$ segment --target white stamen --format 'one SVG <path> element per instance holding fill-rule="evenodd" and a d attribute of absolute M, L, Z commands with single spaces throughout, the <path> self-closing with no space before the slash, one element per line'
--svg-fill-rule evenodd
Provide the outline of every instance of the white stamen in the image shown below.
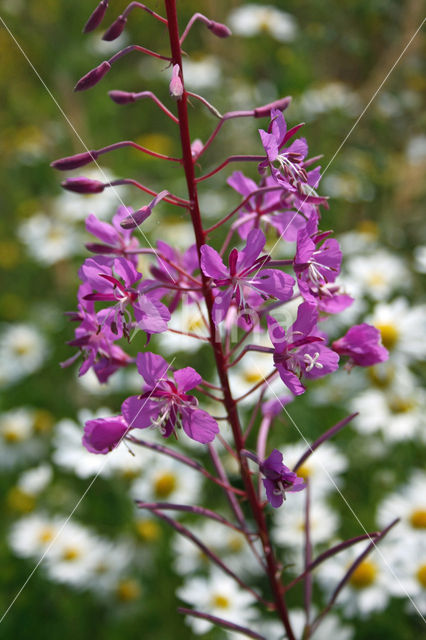
<path fill-rule="evenodd" d="M 303 359 L 306 365 L 306 372 L 310 372 L 314 367 L 319 369 L 323 369 L 323 364 L 319 363 L 318 360 L 319 356 L 320 356 L 319 352 L 316 352 L 313 357 L 309 354 L 307 353 L 305 354 Z"/>

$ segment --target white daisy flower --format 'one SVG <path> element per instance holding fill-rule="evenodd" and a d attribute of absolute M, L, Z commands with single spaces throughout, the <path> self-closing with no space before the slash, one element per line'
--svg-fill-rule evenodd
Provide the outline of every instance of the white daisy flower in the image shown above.
<path fill-rule="evenodd" d="M 93 562 L 96 556 L 96 552 L 100 544 L 100 539 L 89 531 L 86 527 L 71 521 L 70 520 L 58 534 L 53 543 L 46 560 L 45 568 L 50 579 L 59 582 L 69 584 L 75 587 L 86 587 L 89 578 L 93 576 Z"/>
<path fill-rule="evenodd" d="M 36 496 L 43 492 L 50 482 L 53 474 L 51 466 L 47 464 L 42 464 L 37 467 L 29 469 L 20 475 L 17 486 L 24 494 L 31 496 Z"/>
<path fill-rule="evenodd" d="M 82 247 L 79 235 L 69 224 L 54 217 L 40 212 L 30 218 L 21 224 L 18 229 L 18 235 L 21 241 L 26 247 L 28 254 L 41 265 L 48 266 L 74 255 L 81 253 Z"/>
<path fill-rule="evenodd" d="M 8 539 L 11 547 L 15 554 L 21 557 L 28 558 L 34 557 L 38 559 L 47 551 L 57 535 L 64 521 L 62 517 L 53 517 L 47 516 L 41 513 L 36 513 L 22 518 L 13 524 Z"/>
<path fill-rule="evenodd" d="M 35 411 L 23 407 L 0 414 L 0 468 L 4 468 L 9 469 L 17 465 L 21 465 L 25 462 L 39 458 L 43 450 L 43 443 L 36 435 L 34 430 L 35 424 Z"/>
<path fill-rule="evenodd" d="M 274 368 L 272 354 L 257 352 L 247 352 L 237 365 L 228 370 L 232 392 L 235 398 L 242 396 L 249 391 L 252 387 L 261 382 L 272 372 Z M 288 391 L 278 374 L 271 379 L 267 380 L 264 385 L 266 389 L 265 398 L 273 398 L 281 396 Z M 251 394 L 246 398 L 241 401 L 241 405 L 252 404 L 255 394 Z"/>
<path fill-rule="evenodd" d="M 400 361 L 406 364 L 414 360 L 423 359 L 426 355 L 426 342 L 424 338 L 426 326 L 426 305 L 410 306 L 406 298 L 399 298 L 388 304 L 378 304 L 375 308 L 371 317 L 365 320 L 380 330 L 383 344 L 390 352 L 390 357 L 396 362 Z"/>
<path fill-rule="evenodd" d="M 366 434 L 381 432 L 385 441 L 394 442 L 412 438 L 423 431 L 425 420 L 426 393 L 420 388 L 402 388 L 398 390 L 392 389 L 383 391 L 374 389 L 367 390 L 354 398 L 350 404 L 350 411 L 360 412 L 351 424 L 360 432 Z"/>
<path fill-rule="evenodd" d="M 303 114 L 309 117 L 314 117 L 320 114 L 337 109 L 344 111 L 350 115 L 356 115 L 359 108 L 359 97 L 343 83 L 333 82 L 318 88 L 310 89 L 304 92 L 298 101 L 299 107 Z"/>
<path fill-rule="evenodd" d="M 8 386 L 39 369 L 42 365 L 47 355 L 48 350 L 45 339 L 38 329 L 34 326 L 27 324 L 17 324 L 13 325 L 2 325 L 2 330 L 0 336 L 0 388 Z"/>
<path fill-rule="evenodd" d="M 414 248 L 414 255 L 415 263 L 414 267 L 417 272 L 422 273 L 426 273 L 426 245 L 422 245 Z"/>
<path fill-rule="evenodd" d="M 293 16 L 270 5 L 248 4 L 232 11 L 228 18 L 229 25 L 234 34 L 249 37 L 257 35 L 265 32 L 276 39 L 282 42 L 290 42 L 295 39 L 297 32 L 297 25 Z"/>
<path fill-rule="evenodd" d="M 365 256 L 355 256 L 345 262 L 345 270 L 353 280 L 357 282 L 359 288 L 358 295 L 366 295 L 377 301 L 386 301 L 392 293 L 402 287 L 406 290 L 411 285 L 411 278 L 405 262 L 403 259 L 385 250 L 379 250 L 366 259 Z"/>
<path fill-rule="evenodd" d="M 287 499 L 280 509 L 274 509 L 274 519 L 273 538 L 277 544 L 292 548 L 289 556 L 290 561 L 296 571 L 301 570 L 302 566 L 302 558 L 305 541 L 305 514 L 306 492 L 302 491 L 297 493 L 288 494 Z M 330 544 L 335 537 L 339 522 L 336 514 L 324 501 L 317 497 L 310 504 L 310 533 L 311 541 L 314 546 L 318 544 L 326 543 Z"/>
<path fill-rule="evenodd" d="M 213 615 L 247 627 L 257 616 L 257 612 L 252 606 L 254 599 L 248 592 L 241 589 L 234 580 L 221 572 L 213 570 L 208 578 L 197 577 L 188 579 L 176 592 L 178 597 L 188 603 L 197 610 Z M 187 616 L 186 621 L 196 634 L 203 634 L 214 626 L 210 621 Z"/>
<path fill-rule="evenodd" d="M 381 542 L 381 554 L 374 552 L 368 555 L 355 570 L 347 583 L 338 596 L 337 603 L 343 607 L 346 616 L 359 616 L 363 618 L 375 611 L 381 611 L 387 606 L 390 595 L 389 585 L 392 579 L 387 565 L 383 559 L 383 555 L 387 555 Z M 363 549 L 359 544 L 327 559 L 313 572 L 322 588 L 329 597 L 349 568 Z"/>
<path fill-rule="evenodd" d="M 145 502 L 153 502 L 160 501 L 183 504 L 196 504 L 200 493 L 202 478 L 201 474 L 169 456 L 152 453 L 149 459 L 145 463 L 145 468 L 143 476 L 135 481 L 132 485 L 131 493 L 133 498 Z M 179 517 L 179 512 L 174 512 L 173 517 Z"/>
<path fill-rule="evenodd" d="M 407 598 L 407 611 L 416 612 L 420 611 L 422 615 L 426 615 L 426 536 L 423 530 L 423 536 L 406 538 L 403 543 L 396 545 L 393 553 L 388 553 L 386 557 L 397 579 L 390 580 L 389 588 L 392 594 L 396 597 Z"/>
<path fill-rule="evenodd" d="M 377 514 L 377 521 L 380 527 L 385 527 L 396 517 L 400 518 L 400 522 L 396 525 L 388 535 L 389 539 L 399 540 L 403 543 L 407 539 L 421 538 L 426 540 L 426 474 L 424 471 L 416 470 L 412 474 L 408 482 L 396 491 L 389 495 L 379 504 Z"/>

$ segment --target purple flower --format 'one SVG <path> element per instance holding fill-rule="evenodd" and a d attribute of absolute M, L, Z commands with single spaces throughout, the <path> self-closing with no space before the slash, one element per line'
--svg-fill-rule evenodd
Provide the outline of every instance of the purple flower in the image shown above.
<path fill-rule="evenodd" d="M 239 219 L 234 225 L 242 239 L 246 239 L 250 231 L 258 226 L 259 221 L 275 228 L 280 236 L 289 241 L 296 240 L 297 230 L 306 225 L 306 220 L 299 212 L 291 210 L 293 194 L 289 198 L 285 188 L 281 190 L 275 190 L 253 196 L 240 211 Z M 235 171 L 227 181 L 230 186 L 246 198 L 260 188 L 277 186 L 275 180 L 269 176 L 263 177 L 258 187 L 252 179 L 248 178 L 240 171 Z"/>
<path fill-rule="evenodd" d="M 167 330 L 167 322 L 170 318 L 170 314 L 167 308 L 157 300 L 156 295 L 144 289 L 143 283 L 135 287 L 135 283 L 140 279 L 141 275 L 135 268 L 133 264 L 124 258 L 115 258 L 111 266 L 111 259 L 100 256 L 86 259 L 81 268 L 79 274 L 83 282 L 88 282 L 96 293 L 90 293 L 85 296 L 85 300 L 98 301 L 112 301 L 116 303 L 105 318 L 105 322 L 117 337 L 128 336 L 132 320 L 125 316 L 129 305 L 133 310 L 137 326 L 148 334 L 159 333 Z"/>
<path fill-rule="evenodd" d="M 306 389 L 300 381 L 301 376 L 311 379 L 321 377 L 337 369 L 339 358 L 337 353 L 324 345 L 324 339 L 318 335 L 317 329 L 318 311 L 314 305 L 304 302 L 299 306 L 296 320 L 287 332 L 278 323 L 274 318 L 268 316 L 268 325 L 270 338 L 275 348 L 274 362 L 282 380 L 294 395 L 301 395 Z"/>
<path fill-rule="evenodd" d="M 120 442 L 128 431 L 128 427 L 121 415 L 116 417 L 94 419 L 86 422 L 82 442 L 86 449 L 92 453 L 101 454 L 106 454 L 116 447 Z"/>
<path fill-rule="evenodd" d="M 128 252 L 139 248 L 139 241 L 134 237 L 132 237 L 132 230 L 126 230 L 121 227 L 121 221 L 126 218 L 132 210 L 122 205 L 112 219 L 112 224 L 98 220 L 95 215 L 90 214 L 86 220 L 86 230 L 104 243 L 87 243 L 86 247 L 88 250 L 98 254 L 111 254 L 120 255 L 131 261 L 137 267 L 137 254 L 128 254 Z"/>
<path fill-rule="evenodd" d="M 117 337 L 111 330 L 104 320 L 109 310 L 103 310 L 95 314 L 93 302 L 86 300 L 85 296 L 91 291 L 90 285 L 86 283 L 80 286 L 78 296 L 79 300 L 78 311 L 69 315 L 72 321 L 80 321 L 80 325 L 75 331 L 75 338 L 67 343 L 71 346 L 79 347 L 80 351 L 66 361 L 61 363 L 62 367 L 70 366 L 82 352 L 84 359 L 79 371 L 79 376 L 83 375 L 92 367 L 96 375 L 101 383 L 106 382 L 110 375 L 120 368 L 128 365 L 130 358 L 119 346 L 113 344 Z"/>
<path fill-rule="evenodd" d="M 267 498 L 273 508 L 277 508 L 281 506 L 286 497 L 286 492 L 297 492 L 303 490 L 306 486 L 303 478 L 299 477 L 285 465 L 283 463 L 283 455 L 275 448 L 270 455 L 259 466 L 260 471 L 264 475 L 263 482 L 266 490 Z"/>
<path fill-rule="evenodd" d="M 137 368 L 146 383 L 142 395 L 129 397 L 122 405 L 122 413 L 130 428 L 145 428 L 151 425 L 158 426 L 163 437 L 167 438 L 173 433 L 177 436 L 176 429 L 181 426 L 189 437 L 203 444 L 211 442 L 219 431 L 216 421 L 206 412 L 198 408 L 198 400 L 193 396 L 186 393 L 202 382 L 202 378 L 191 366 L 173 372 L 173 380 L 166 376 L 170 366 L 161 356 L 148 352 L 137 354 Z"/>
<path fill-rule="evenodd" d="M 349 356 L 349 366 L 371 366 L 387 360 L 389 355 L 387 349 L 382 345 L 380 332 L 376 327 L 364 323 L 354 326 L 349 329 L 345 336 L 333 342 L 332 346 L 335 351 L 341 355 Z"/>
<path fill-rule="evenodd" d="M 213 279 L 214 283 L 217 287 L 225 287 L 225 290 L 216 293 L 213 309 L 213 317 L 216 325 L 224 319 L 231 303 L 234 298 L 239 309 L 244 310 L 247 305 L 244 295 L 243 285 L 253 289 L 265 299 L 273 297 L 283 301 L 289 300 L 292 296 L 294 281 L 292 277 L 278 270 L 263 268 L 270 259 L 268 255 L 258 257 L 265 244 L 265 237 L 261 229 L 254 229 L 248 234 L 246 246 L 241 252 L 234 248 L 229 254 L 229 268 L 225 267 L 219 253 L 206 244 L 201 247 L 201 267 L 205 275 Z"/>
<path fill-rule="evenodd" d="M 322 233 L 317 231 L 317 217 L 315 216 L 310 219 L 305 227 L 298 232 L 297 237 L 297 248 L 294 263 L 294 268 L 299 280 L 309 283 L 313 287 L 317 287 L 324 284 L 334 282 L 340 272 L 342 257 L 340 246 L 337 240 L 328 237 L 331 232 Z"/>

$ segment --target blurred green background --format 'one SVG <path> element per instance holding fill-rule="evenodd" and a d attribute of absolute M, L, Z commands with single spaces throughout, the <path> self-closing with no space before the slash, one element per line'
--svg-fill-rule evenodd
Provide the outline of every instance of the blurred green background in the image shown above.
<path fill-rule="evenodd" d="M 63 176 L 49 168 L 51 160 L 83 151 L 83 144 L 92 150 L 126 138 L 166 154 L 179 155 L 179 141 L 173 124 L 148 101 L 120 107 L 107 98 L 107 90 L 154 91 L 171 109 L 168 88 L 169 73 L 161 63 L 133 53 L 116 64 L 102 82 L 89 92 L 73 94 L 73 86 L 83 74 L 116 51 L 116 44 L 99 43 L 103 28 L 84 36 L 80 31 L 96 2 L 44 0 L 0 0 L 0 149 L 0 278 L 0 320 L 3 328 L 24 322 L 37 326 L 49 346 L 36 373 L 13 381 L 3 377 L 1 412 L 25 405 L 37 409 L 44 427 L 45 452 L 49 451 L 52 427 L 60 418 L 75 417 L 78 409 L 108 406 L 115 413 L 124 397 L 119 391 L 102 397 L 77 384 L 75 366 L 62 371 L 57 364 L 73 353 L 64 343 L 72 337 L 72 328 L 62 313 L 74 309 L 78 267 L 84 255 L 84 216 L 91 212 L 91 198 L 82 197 L 81 214 L 64 213 L 60 185 Z M 354 229 L 372 231 L 389 250 L 405 257 L 411 267 L 413 247 L 426 243 L 422 212 L 425 194 L 424 107 L 425 78 L 421 64 L 424 41 L 419 33 L 341 149 L 340 145 L 422 20 L 425 5 L 417 0 L 276 1 L 273 5 L 292 15 L 298 30 L 289 42 L 273 37 L 266 23 L 255 36 L 218 40 L 198 23 L 184 42 L 189 61 L 203 66 L 192 68 L 193 90 L 206 96 L 219 110 L 248 109 L 289 94 L 295 99 L 285 115 L 291 125 L 303 120 L 311 155 L 323 154 L 325 167 L 338 151 L 324 179 L 322 193 L 331 195 L 331 206 L 323 226 L 341 233 Z M 84 639 L 141 638 L 145 640 L 195 638 L 176 613 L 175 588 L 181 581 L 169 569 L 168 530 L 160 526 L 155 544 L 144 538 L 137 543 L 154 558 L 155 570 L 137 570 L 142 593 L 131 602 L 114 606 L 88 594 L 51 582 L 38 569 L 0 626 L 0 637 Z M 106 536 L 136 535 L 131 503 L 126 494 L 126 480 L 115 481 L 99 478 L 74 515 Z M 2 514 L 0 525 L 0 614 L 7 608 L 34 565 L 14 557 L 6 540 L 11 524 L 29 509 L 10 498 L 23 465 L 0 470 Z M 154 190 L 166 189 L 185 197 L 184 184 L 177 168 L 124 150 L 102 157 L 102 167 L 118 177 L 135 177 Z M 347 479 L 347 497 L 359 506 L 357 512 L 369 531 L 374 525 L 374 504 L 395 484 L 384 476 L 372 486 L 364 473 L 363 461 L 355 452 Z M 23 239 L 37 243 L 25 224 L 41 212 L 48 220 L 64 219 L 77 240 L 62 260 L 44 254 L 41 246 L 36 257 Z M 261 153 L 257 131 L 266 121 L 229 122 L 203 161 L 202 172 L 220 162 L 226 153 Z M 421 632 L 416 619 L 405 615 L 400 601 L 393 602 L 393 614 L 381 614 L 357 624 L 356 639 L 410 640 Z M 164 28 L 142 12 L 133 12 L 125 31 L 124 44 L 138 43 L 167 55 L 168 45 Z M 41 507 L 68 513 L 89 482 L 54 469 L 54 488 Z M 314 436 L 345 414 L 344 409 L 317 407 L 313 413 L 307 400 L 292 407 L 292 415 Z M 223 182 L 229 168 L 202 189 L 207 215 L 215 219 L 225 201 L 237 202 Z M 392 459 L 393 474 L 406 479 L 410 465 L 421 466 L 421 452 L 414 443 L 404 443 Z M 193 136 L 206 140 L 215 118 L 193 99 L 190 119 Z M 200 10 L 217 21 L 226 22 L 231 11 L 244 3 L 232 0 L 205 0 Z M 184 220 L 164 206 L 160 228 L 151 223 L 152 238 L 177 233 Z M 197 1 L 178 2 L 181 26 L 201 7 Z M 120 191 L 126 203 L 138 207 L 148 202 L 142 194 Z M 104 23 L 107 27 L 127 3 L 113 0 Z M 417 301 L 423 283 L 417 273 L 409 297 Z M 341 534 L 351 535 L 353 522 L 345 516 Z M 151 7 L 163 14 L 162 2 L 155 1 Z M 255 177 L 255 167 L 240 168 Z M 349 446 L 352 436 L 342 436 Z"/>

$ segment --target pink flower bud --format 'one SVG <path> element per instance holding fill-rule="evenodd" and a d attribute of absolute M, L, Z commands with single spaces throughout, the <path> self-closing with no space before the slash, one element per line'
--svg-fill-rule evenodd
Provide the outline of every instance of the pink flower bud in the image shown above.
<path fill-rule="evenodd" d="M 74 178 L 69 178 L 60 184 L 66 190 L 78 193 L 84 194 L 88 194 L 101 193 L 105 188 L 105 184 L 99 181 L 83 177 L 72 177 Z"/>
<path fill-rule="evenodd" d="M 120 222 L 120 226 L 124 229 L 132 229 L 137 227 L 145 220 L 150 216 L 151 212 L 151 208 L 148 204 L 131 215 L 125 218 Z"/>
<path fill-rule="evenodd" d="M 207 25 L 209 30 L 215 35 L 220 38 L 224 38 L 228 37 L 232 35 L 232 31 L 225 25 L 214 21 L 209 21 L 211 22 Z"/>
<path fill-rule="evenodd" d="M 254 109 L 254 118 L 266 117 L 270 116 L 271 109 L 277 109 L 281 111 L 285 110 L 289 105 L 291 101 L 291 97 L 285 97 L 275 101 L 266 105 Z"/>
<path fill-rule="evenodd" d="M 119 37 L 123 31 L 127 21 L 127 18 L 120 15 L 111 25 L 104 34 L 102 38 L 105 41 L 112 41 Z"/>
<path fill-rule="evenodd" d="M 103 19 L 108 5 L 108 0 L 102 0 L 97 7 L 93 12 L 89 18 L 83 30 L 83 33 L 87 33 L 92 31 L 99 26 Z"/>
<path fill-rule="evenodd" d="M 170 82 L 169 89 L 171 97 L 178 99 L 182 98 L 183 92 L 183 85 L 180 76 L 180 68 L 178 64 L 173 66 L 172 78 Z"/>
<path fill-rule="evenodd" d="M 97 151 L 93 150 L 90 151 L 63 158 L 57 160 L 52 162 L 50 166 L 56 169 L 63 171 L 75 169 L 83 166 L 97 159 L 98 155 L 99 155 Z"/>
<path fill-rule="evenodd" d="M 192 142 L 191 147 L 191 153 L 193 158 L 196 158 L 201 152 L 204 147 L 203 142 L 199 139 L 197 138 Z"/>
<path fill-rule="evenodd" d="M 130 92 L 126 92 L 119 90 L 113 90 L 108 93 L 108 94 L 113 101 L 118 104 L 126 104 L 131 102 L 135 102 L 135 94 Z"/>
<path fill-rule="evenodd" d="M 104 76 L 110 70 L 111 66 L 108 61 L 105 61 L 90 71 L 84 76 L 79 80 L 74 89 L 74 91 L 81 91 L 86 90 L 96 85 Z"/>

